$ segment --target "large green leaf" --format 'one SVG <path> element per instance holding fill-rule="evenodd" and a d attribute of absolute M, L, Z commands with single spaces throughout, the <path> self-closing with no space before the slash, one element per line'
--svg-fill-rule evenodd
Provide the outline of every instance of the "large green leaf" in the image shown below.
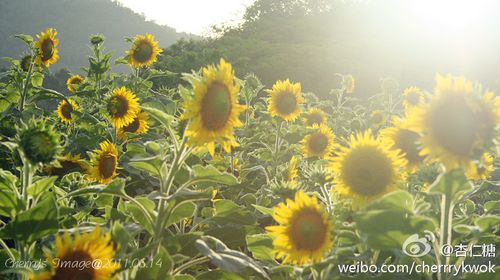
<path fill-rule="evenodd" d="M 221 172 L 215 167 L 211 165 L 204 166 L 200 165 L 196 165 L 192 167 L 194 175 L 194 179 L 198 181 L 203 182 L 217 183 L 230 186 L 238 183 L 238 180 L 231 174 L 225 172 Z"/>
<path fill-rule="evenodd" d="M 273 251 L 273 240 L 269 235 L 265 234 L 257 234 L 255 235 L 249 235 L 246 237 L 247 245 L 248 249 L 251 251 L 254 258 L 260 260 L 265 260 L 274 261 L 275 259 Z"/>
<path fill-rule="evenodd" d="M 37 240 L 50 234 L 53 234 L 57 232 L 59 227 L 58 220 L 58 210 L 56 202 L 53 198 L 49 198 L 42 201 L 32 208 L 19 214 L 3 228 L 0 231 L 0 238 L 7 239 L 12 239 L 25 242 L 29 244 Z"/>
<path fill-rule="evenodd" d="M 24 201 L 18 198 L 17 189 L 17 177 L 8 171 L 0 169 L 0 216 L 3 216 L 11 218 L 15 216 L 18 211 L 25 209 L 25 205 Z"/>
<path fill-rule="evenodd" d="M 215 215 L 210 219 L 214 222 L 219 225 L 223 225 L 229 223 L 237 224 L 252 225 L 256 223 L 256 219 L 253 214 L 249 210 L 244 207 L 236 205 L 233 201 L 229 200 L 216 200 L 214 203 L 214 207 Z"/>
<path fill-rule="evenodd" d="M 462 169 L 455 169 L 440 175 L 438 177 L 432 184 L 429 188 L 429 193 L 436 193 L 443 194 L 450 198 L 454 201 L 458 199 L 463 193 L 472 189 L 472 186 L 465 177 L 464 173 Z"/>
<path fill-rule="evenodd" d="M 196 209 L 196 205 L 192 202 L 188 201 L 186 201 L 179 204 L 173 205 L 169 216 L 166 225 L 167 227 L 184 219 L 192 217 Z"/>

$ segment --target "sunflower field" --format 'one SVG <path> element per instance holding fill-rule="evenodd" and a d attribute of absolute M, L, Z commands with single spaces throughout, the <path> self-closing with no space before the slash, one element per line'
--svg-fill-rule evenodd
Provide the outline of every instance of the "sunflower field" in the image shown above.
<path fill-rule="evenodd" d="M 331 78 L 338 81 L 326 100 L 301 89 L 301 81 L 281 80 L 265 87 L 254 74 L 236 78 L 231 62 L 221 58 L 219 62 L 185 74 L 157 70 L 152 66 L 163 51 L 150 33 L 126 39 L 130 50 L 114 62 L 104 50 L 104 36 L 90 36 L 91 53 L 83 75 L 70 76 L 65 93 L 44 87 L 44 76 L 59 59 L 57 30 L 49 28 L 35 36 L 15 35 L 25 43 L 27 55 L 20 60 L 9 58 L 10 67 L 0 74 L 0 279 L 71 280 L 142 279 L 398 279 L 499 279 L 499 259 L 495 249 L 500 239 L 499 143 L 500 129 L 500 97 L 481 84 L 460 76 L 437 74 L 434 89 L 410 87 L 400 92 L 396 80 L 381 80 L 381 90 L 366 100 L 355 98 L 356 80 L 349 74 L 331 74 Z M 157 81 L 175 76 L 184 81 L 174 88 L 154 86 Z M 129 65 L 129 73 L 112 73 L 111 64 Z"/>

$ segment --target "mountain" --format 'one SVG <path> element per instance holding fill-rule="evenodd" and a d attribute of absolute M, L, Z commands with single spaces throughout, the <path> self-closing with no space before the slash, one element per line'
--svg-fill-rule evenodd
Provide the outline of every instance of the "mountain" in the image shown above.
<path fill-rule="evenodd" d="M 54 27 L 58 32 L 60 59 L 50 70 L 65 68 L 76 71 L 82 67 L 88 66 L 88 56 L 91 52 L 89 45 L 89 36 L 93 34 L 101 34 L 106 37 L 105 46 L 107 51 L 113 52 L 113 59 L 123 56 L 125 51 L 129 48 L 130 44 L 124 41 L 124 37 L 132 37 L 137 34 L 152 33 L 159 42 L 161 47 L 167 47 L 181 38 L 194 37 L 188 34 L 176 32 L 173 28 L 145 20 L 144 16 L 138 14 L 116 2 L 108 0 L 0 0 L 0 57 L 8 57 L 19 58 L 28 52 L 23 43 L 12 35 L 22 33 L 34 36 L 48 27 Z M 6 66 L 5 62 L 1 62 L 0 66 Z"/>

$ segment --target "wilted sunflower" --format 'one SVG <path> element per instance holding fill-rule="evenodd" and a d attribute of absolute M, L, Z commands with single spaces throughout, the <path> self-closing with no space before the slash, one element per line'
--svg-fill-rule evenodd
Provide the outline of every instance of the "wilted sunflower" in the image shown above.
<path fill-rule="evenodd" d="M 382 110 L 375 110 L 371 113 L 370 118 L 370 123 L 375 127 L 379 127 L 383 125 L 386 122 L 387 118 L 386 113 Z"/>
<path fill-rule="evenodd" d="M 403 92 L 403 107 L 406 109 L 420 105 L 424 103 L 425 99 L 424 92 L 420 89 L 416 87 L 408 87 L 410 88 L 406 88 Z"/>
<path fill-rule="evenodd" d="M 324 256 L 332 247 L 332 224 L 328 215 L 315 197 L 310 197 L 301 190 L 295 194 L 295 200 L 287 199 L 287 204 L 281 203 L 273 209 L 273 217 L 280 225 L 265 227 L 269 234 L 274 237 L 273 244 L 274 250 L 277 258 L 283 258 L 283 262 L 300 265 L 319 262 L 323 260 Z"/>
<path fill-rule="evenodd" d="M 56 251 L 55 256 L 47 255 L 47 261 L 51 268 L 51 272 L 44 272 L 34 275 L 30 275 L 30 280 L 58 280 L 62 279 L 67 280 L 74 279 L 97 280 L 104 280 L 115 279 L 118 277 L 113 273 L 120 268 L 120 264 L 114 261 L 115 252 L 110 233 L 102 234 L 99 225 L 92 232 L 80 234 L 78 231 L 72 239 L 66 231 L 63 236 L 56 236 L 55 247 Z M 74 265 L 78 262 L 79 266 Z M 89 265 L 80 265 L 85 263 Z"/>
<path fill-rule="evenodd" d="M 140 110 L 139 105 L 139 100 L 134 93 L 125 87 L 113 89 L 112 95 L 108 102 L 107 108 L 109 113 L 111 116 L 113 125 L 118 129 L 128 125 L 134 121 Z"/>
<path fill-rule="evenodd" d="M 115 145 L 107 140 L 100 143 L 100 149 L 94 150 L 91 154 L 91 163 L 92 167 L 90 168 L 89 172 L 90 178 L 103 184 L 108 184 L 117 175 L 118 163 L 118 153 Z"/>
<path fill-rule="evenodd" d="M 211 65 L 202 69 L 202 78 L 193 81 L 194 98 L 185 101 L 184 106 L 185 111 L 181 118 L 190 120 L 186 129 L 186 135 L 190 144 L 200 147 L 206 146 L 212 156 L 215 154 L 215 143 L 220 143 L 228 153 L 231 148 L 239 145 L 236 141 L 233 134 L 234 127 L 243 126 L 238 115 L 245 110 L 245 106 L 238 104 L 237 96 L 240 90 L 239 86 L 235 81 L 232 66 L 222 58 L 218 66 Z"/>
<path fill-rule="evenodd" d="M 355 88 L 355 80 L 353 76 L 349 74 L 344 76 L 344 85 L 346 93 L 353 93 Z"/>
<path fill-rule="evenodd" d="M 72 172 L 76 172 L 85 173 L 86 167 L 83 161 L 80 157 L 80 155 L 73 155 L 70 153 L 66 154 L 58 158 L 58 165 L 54 164 L 47 167 L 46 171 L 49 175 L 63 177 L 63 176 Z"/>
<path fill-rule="evenodd" d="M 391 149 L 390 145 L 375 139 L 370 130 L 356 135 L 351 135 L 348 146 L 339 146 L 339 150 L 332 159 L 330 167 L 335 185 L 335 189 L 340 195 L 352 198 L 354 208 L 361 207 L 375 199 L 395 189 L 395 185 L 403 176 L 403 169 L 406 163 L 405 159 L 399 151 Z"/>
<path fill-rule="evenodd" d="M 284 81 L 278 80 L 273 86 L 271 90 L 266 90 L 269 94 L 268 106 L 268 110 L 272 116 L 277 116 L 281 117 L 284 121 L 293 121 L 300 115 L 301 111 L 300 105 L 304 102 L 304 100 L 301 94 L 301 83 L 291 83 L 288 79 Z"/>
<path fill-rule="evenodd" d="M 315 131 L 308 135 L 304 137 L 302 141 L 301 140 L 303 154 L 307 157 L 312 157 L 316 156 L 322 158 L 329 155 L 332 150 L 334 146 L 334 140 L 335 136 L 333 132 L 330 128 L 325 125 L 318 126 L 316 124 L 313 128 Z"/>
<path fill-rule="evenodd" d="M 44 164 L 48 164 L 55 160 L 61 149 L 59 135 L 54 131 L 56 131 L 52 126 L 48 125 L 43 121 L 39 122 L 31 120 L 19 129 L 18 140 L 19 146 L 23 152 L 24 156 L 33 164 L 43 163 Z"/>
<path fill-rule="evenodd" d="M 142 134 L 147 133 L 148 129 L 149 129 L 148 120 L 148 113 L 146 112 L 141 112 L 134 118 L 133 122 L 119 129 L 118 128 L 117 134 L 119 138 L 123 140 L 126 139 L 126 133 Z"/>
<path fill-rule="evenodd" d="M 482 87 L 478 84 L 474 85 L 462 77 L 443 76 L 437 75 L 437 84 L 434 97 L 430 100 L 430 104 L 417 107 L 412 109 L 409 118 L 411 128 L 423 134 L 422 143 L 424 148 L 421 154 L 440 161 L 447 167 L 451 169 L 460 166 L 466 168 L 470 166 L 470 161 L 477 159 L 482 155 L 482 151 L 492 143 L 495 126 L 500 122 L 500 99 L 491 92 L 482 93 Z"/>
<path fill-rule="evenodd" d="M 83 83 L 84 79 L 81 76 L 77 75 L 72 75 L 69 79 L 68 77 L 66 84 L 69 91 L 73 93 L 77 92 L 79 86 Z"/>
<path fill-rule="evenodd" d="M 71 98 L 66 100 L 62 100 L 59 104 L 57 108 L 57 114 L 63 123 L 68 124 L 69 124 L 73 122 L 72 114 L 73 112 L 78 110 L 78 106 L 75 101 L 74 102 Z"/>
<path fill-rule="evenodd" d="M 392 127 L 386 128 L 380 132 L 381 138 L 394 148 L 400 150 L 403 154 L 407 162 L 407 169 L 411 172 L 415 172 L 417 169 L 423 162 L 425 158 L 424 156 L 420 155 L 421 148 L 419 144 L 420 139 L 420 135 L 416 132 L 409 129 L 407 124 L 405 120 L 396 117 L 393 121 L 394 126 Z"/>
<path fill-rule="evenodd" d="M 489 178 L 495 169 L 493 164 L 494 160 L 492 156 L 488 153 L 484 152 L 479 160 L 473 161 L 471 162 L 469 167 L 467 168 L 466 169 L 466 174 L 465 172 L 466 177 L 470 180 L 485 180 Z"/>
<path fill-rule="evenodd" d="M 154 36 L 150 34 L 144 35 L 138 35 L 135 37 L 130 50 L 127 53 L 127 57 L 129 64 L 133 67 L 138 68 L 152 65 L 157 60 L 157 56 L 163 51 L 158 45 L 158 41 L 155 41 Z"/>
<path fill-rule="evenodd" d="M 314 125 L 326 125 L 327 122 L 327 118 L 325 112 L 318 108 L 311 108 L 307 114 L 304 119 L 304 125 L 311 127 Z"/>
<path fill-rule="evenodd" d="M 43 65 L 47 67 L 57 62 L 58 58 L 59 58 L 57 46 L 59 41 L 54 37 L 57 35 L 57 31 L 52 28 L 48 28 L 43 32 L 37 35 L 38 41 L 34 44 L 37 51 L 37 55 L 35 61 L 35 63 L 39 65 Z"/>

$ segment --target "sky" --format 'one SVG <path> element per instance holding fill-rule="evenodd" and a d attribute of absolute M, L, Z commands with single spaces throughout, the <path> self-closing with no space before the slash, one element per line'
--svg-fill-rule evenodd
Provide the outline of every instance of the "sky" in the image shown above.
<path fill-rule="evenodd" d="M 115 0 L 130 8 L 136 12 L 144 15 L 147 20 L 151 20 L 162 25 L 167 25 L 174 28 L 179 32 L 186 32 L 198 35 L 207 35 L 211 25 L 215 24 L 224 23 L 234 24 L 240 21 L 245 11 L 245 8 L 252 4 L 256 0 Z"/>

